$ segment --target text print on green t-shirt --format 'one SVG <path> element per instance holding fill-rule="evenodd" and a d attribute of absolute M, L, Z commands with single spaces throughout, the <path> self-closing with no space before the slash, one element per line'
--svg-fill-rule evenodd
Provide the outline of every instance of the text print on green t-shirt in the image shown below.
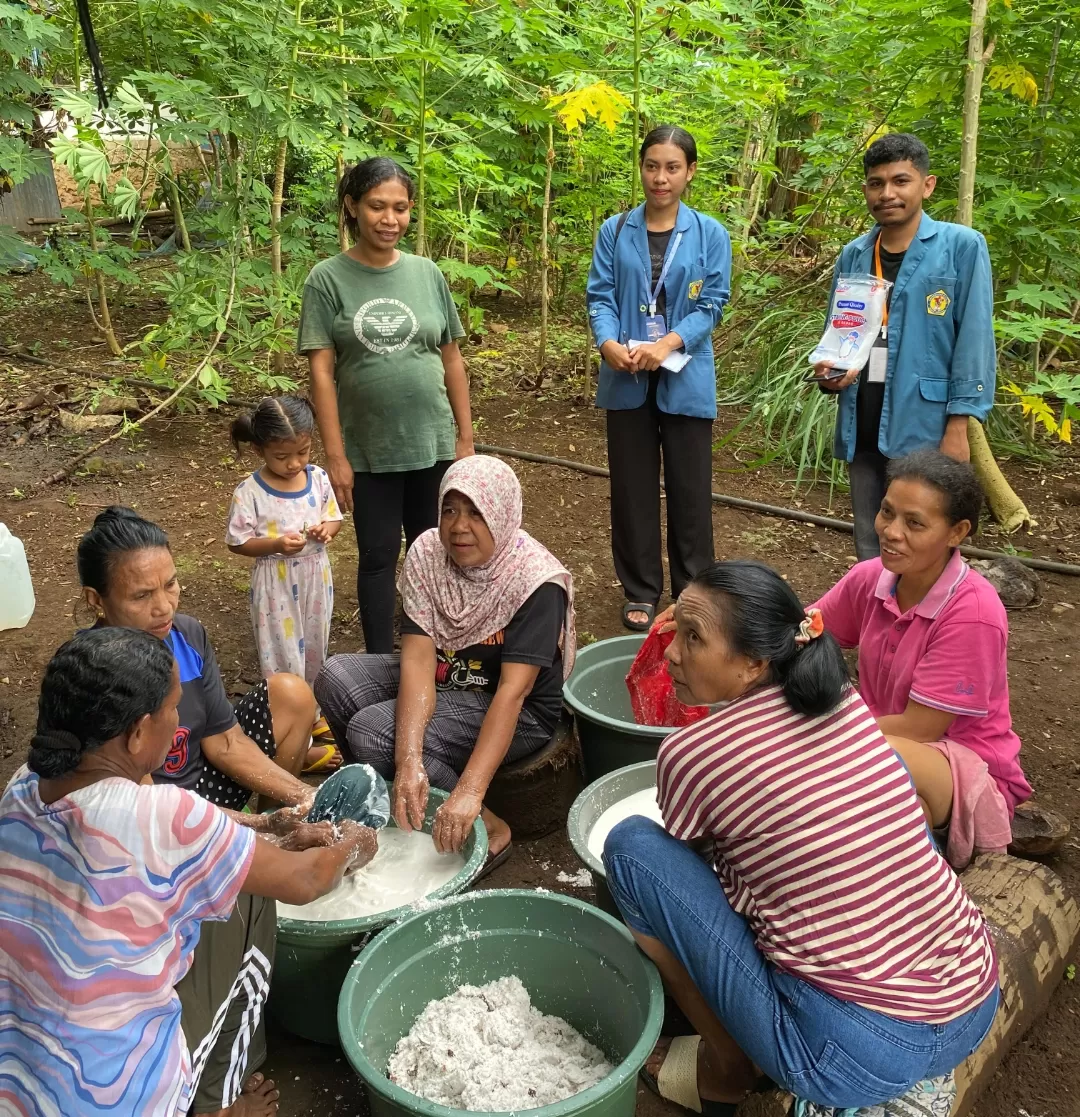
<path fill-rule="evenodd" d="M 361 306 L 354 317 L 353 326 L 357 338 L 373 353 L 389 354 L 401 351 L 412 341 L 419 329 L 419 321 L 409 305 L 397 299 L 376 298 Z"/>
<path fill-rule="evenodd" d="M 344 254 L 319 262 L 312 270 L 305 283 L 299 330 L 299 352 L 333 348 L 339 412 L 346 453 L 354 470 L 362 472 L 394 472 L 423 469 L 454 458 L 455 428 L 445 387 L 441 348 L 464 335 L 446 280 L 432 260 L 403 253 L 394 264 L 382 269 L 369 267 Z"/>

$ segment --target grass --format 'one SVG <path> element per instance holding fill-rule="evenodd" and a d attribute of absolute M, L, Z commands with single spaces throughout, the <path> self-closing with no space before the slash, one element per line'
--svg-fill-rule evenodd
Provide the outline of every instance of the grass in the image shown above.
<path fill-rule="evenodd" d="M 794 470 L 796 490 L 804 484 L 826 481 L 832 486 L 843 484 L 844 468 L 832 458 L 836 400 L 803 380 L 810 368 L 806 357 L 820 336 L 822 319 L 819 309 L 803 310 L 787 305 L 775 308 L 761 317 L 739 342 L 735 360 L 721 383 L 719 406 L 745 409 L 745 415 L 719 443 L 719 447 L 735 446 L 747 471 L 767 465 L 782 465 Z"/>

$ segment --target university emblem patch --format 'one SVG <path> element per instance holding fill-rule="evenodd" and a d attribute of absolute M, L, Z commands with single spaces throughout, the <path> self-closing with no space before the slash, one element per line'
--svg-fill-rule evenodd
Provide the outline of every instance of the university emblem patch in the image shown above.
<path fill-rule="evenodd" d="M 927 306 L 927 314 L 934 316 L 944 316 L 951 302 L 951 300 L 944 290 L 939 289 L 935 292 L 927 296 L 926 302 Z"/>

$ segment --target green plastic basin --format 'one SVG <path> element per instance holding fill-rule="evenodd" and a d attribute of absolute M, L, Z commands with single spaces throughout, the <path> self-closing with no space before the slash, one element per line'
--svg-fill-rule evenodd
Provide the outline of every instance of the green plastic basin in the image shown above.
<path fill-rule="evenodd" d="M 606 885 L 606 874 L 602 862 L 588 850 L 588 836 L 601 815 L 617 802 L 647 788 L 654 787 L 656 782 L 656 760 L 650 760 L 627 766 L 608 773 L 587 786 L 578 796 L 570 810 L 567 823 L 567 833 L 573 849 L 579 858 L 593 874 L 597 905 L 616 916 L 618 910 Z"/>
<path fill-rule="evenodd" d="M 408 905 L 366 917 L 326 921 L 304 920 L 279 916 L 277 923 L 277 946 L 267 1010 L 279 1026 L 288 1032 L 316 1042 L 335 1045 L 339 1040 L 336 1018 L 338 998 L 344 978 L 356 956 L 374 934 L 415 910 L 417 905 Z M 487 858 L 486 828 L 478 817 L 464 849 L 466 864 L 454 878 L 430 894 L 428 900 L 440 900 L 464 891 L 475 879 Z M 447 797 L 447 792 L 431 788 L 423 830 L 430 834 L 435 811 Z"/>
<path fill-rule="evenodd" d="M 564 685 L 564 697 L 574 714 L 581 746 L 587 783 L 607 773 L 634 763 L 655 760 L 660 743 L 675 728 L 638 725 L 634 719 L 625 677 L 644 639 L 644 635 L 630 635 L 601 641 L 579 649 L 573 672 Z"/>
<path fill-rule="evenodd" d="M 663 1020 L 664 996 L 659 975 L 622 924 L 589 904 L 559 894 L 518 890 L 496 890 L 462 895 L 383 930 L 353 964 L 343 985 L 337 1012 L 342 1049 L 366 1086 L 372 1117 L 459 1117 L 461 1111 L 428 1102 L 390 1082 L 384 1070 L 395 1047 L 430 1001 L 445 997 L 464 984 L 480 985 L 507 976 L 519 976 L 540 1012 L 561 1016 L 604 1052 L 616 1069 L 598 1084 L 562 1102 L 528 1111 L 529 1117 L 634 1117 L 637 1075 L 656 1042 Z"/>

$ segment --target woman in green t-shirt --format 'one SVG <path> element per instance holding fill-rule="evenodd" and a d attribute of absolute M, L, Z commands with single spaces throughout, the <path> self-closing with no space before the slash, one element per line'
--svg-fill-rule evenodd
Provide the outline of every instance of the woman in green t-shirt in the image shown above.
<path fill-rule="evenodd" d="M 390 158 L 370 158 L 349 169 L 337 188 L 343 217 L 354 247 L 314 266 L 305 283 L 299 330 L 299 350 L 309 358 L 312 397 L 326 454 L 326 467 L 340 505 L 353 513 L 359 553 L 357 593 L 366 650 L 370 653 L 392 653 L 396 566 L 403 527 L 407 546 L 438 522 L 439 483 L 452 461 L 474 453 L 468 383 L 457 339 L 465 335 L 444 276 L 430 259 L 400 251 L 397 247 L 409 224 L 416 187 L 407 172 Z"/>

